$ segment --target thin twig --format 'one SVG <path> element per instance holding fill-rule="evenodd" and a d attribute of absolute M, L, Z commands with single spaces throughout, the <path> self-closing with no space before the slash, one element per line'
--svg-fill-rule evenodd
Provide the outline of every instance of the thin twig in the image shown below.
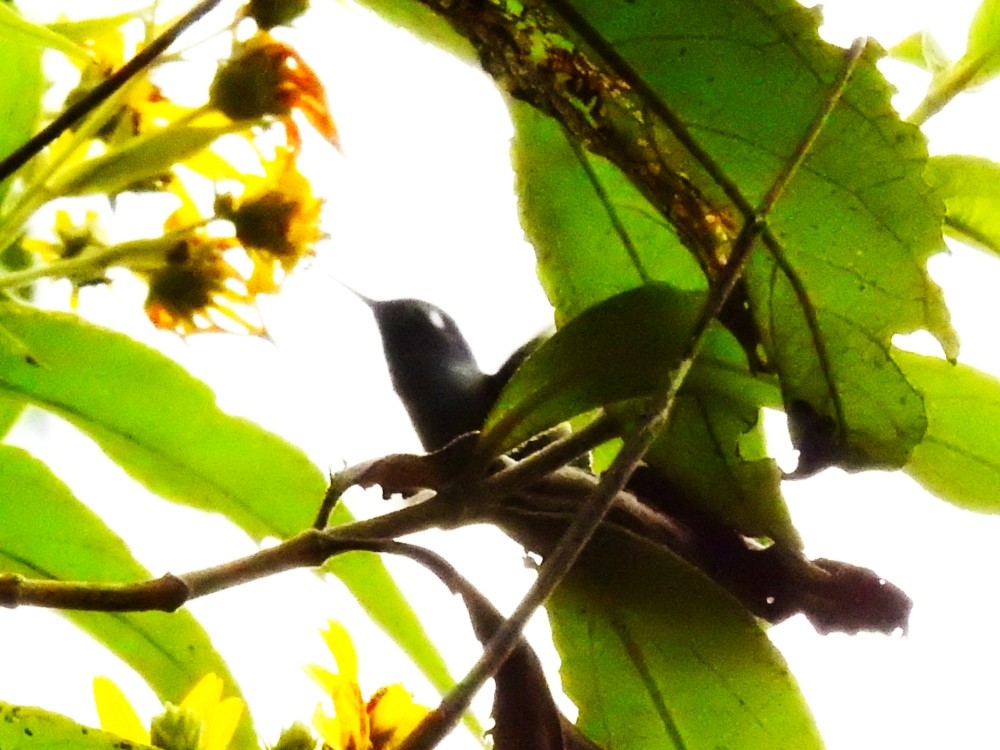
<path fill-rule="evenodd" d="M 76 122 L 91 111 L 153 62 L 187 29 L 219 4 L 222 0 L 203 0 L 140 51 L 125 64 L 72 105 L 67 108 L 47 126 L 0 162 L 0 182 L 8 178 Z"/>
<path fill-rule="evenodd" d="M 538 451 L 490 476 L 484 482 L 484 487 L 493 492 L 510 492 L 550 473 L 618 435 L 618 428 L 612 419 L 604 413 L 584 427 L 546 446 Z"/>

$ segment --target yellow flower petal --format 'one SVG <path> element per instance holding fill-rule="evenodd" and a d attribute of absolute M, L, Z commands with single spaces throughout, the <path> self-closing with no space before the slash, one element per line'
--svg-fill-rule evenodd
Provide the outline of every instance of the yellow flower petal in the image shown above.
<path fill-rule="evenodd" d="M 223 681 L 216 673 L 209 672 L 189 691 L 180 704 L 180 708 L 189 710 L 195 715 L 203 720 L 216 705 L 220 702 L 223 689 Z"/>
<path fill-rule="evenodd" d="M 150 734 L 124 694 L 116 684 L 106 677 L 96 677 L 93 682 L 94 697 L 101 728 L 124 739 L 141 744 L 150 744 Z"/>
<path fill-rule="evenodd" d="M 204 728 L 200 744 L 200 750 L 226 750 L 244 711 L 244 703 L 240 698 L 230 697 L 213 706 L 204 718 Z"/>
<path fill-rule="evenodd" d="M 333 692 L 342 681 L 346 680 L 341 676 L 333 673 L 319 665 L 314 665 L 310 664 L 305 666 L 305 672 L 325 693 L 329 694 Z"/>
<path fill-rule="evenodd" d="M 429 712 L 427 707 L 414 703 L 412 696 L 400 683 L 383 688 L 374 695 L 368 703 L 367 710 L 370 722 L 370 734 L 374 750 L 396 750 Z"/>
<path fill-rule="evenodd" d="M 321 634 L 336 662 L 341 676 L 352 681 L 357 681 L 358 667 L 357 653 L 347 630 L 338 622 L 330 620 L 327 627 Z"/>
<path fill-rule="evenodd" d="M 342 743 L 342 739 L 340 721 L 335 717 L 329 717 L 322 710 L 320 706 L 317 706 L 312 719 L 313 726 L 319 732 L 320 736 L 324 743 L 324 747 L 328 747 L 332 750 L 347 750 Z"/>
<path fill-rule="evenodd" d="M 340 727 L 343 748 L 365 750 L 369 747 L 369 723 L 365 704 L 362 698 L 359 686 L 355 683 L 350 681 L 343 681 L 330 695 Z"/>

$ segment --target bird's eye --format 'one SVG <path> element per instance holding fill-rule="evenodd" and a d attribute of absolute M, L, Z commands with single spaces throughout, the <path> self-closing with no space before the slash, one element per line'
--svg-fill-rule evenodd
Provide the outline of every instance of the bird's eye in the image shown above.
<path fill-rule="evenodd" d="M 441 313 L 437 310 L 430 310 L 428 314 L 428 318 L 430 322 L 434 327 L 442 330 L 446 328 L 446 323 Z"/>

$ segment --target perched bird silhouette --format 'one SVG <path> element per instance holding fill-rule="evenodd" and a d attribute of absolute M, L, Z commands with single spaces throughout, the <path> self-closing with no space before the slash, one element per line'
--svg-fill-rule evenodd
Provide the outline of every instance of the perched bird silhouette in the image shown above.
<path fill-rule="evenodd" d="M 487 374 L 481 370 L 468 343 L 451 316 L 433 304 L 418 299 L 374 300 L 352 290 L 372 311 L 381 335 L 384 353 L 393 386 L 405 407 L 423 447 L 429 451 L 437 450 L 463 434 L 480 429 L 503 387 L 520 364 L 545 336 L 537 337 L 518 349 L 495 374 Z"/>

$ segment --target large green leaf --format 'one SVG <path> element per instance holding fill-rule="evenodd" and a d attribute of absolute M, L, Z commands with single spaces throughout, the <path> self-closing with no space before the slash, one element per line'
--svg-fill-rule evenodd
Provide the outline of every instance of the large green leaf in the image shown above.
<path fill-rule="evenodd" d="M 306 529 L 312 522 L 325 489 L 325 478 L 301 451 L 249 421 L 220 412 L 210 390 L 171 360 L 123 335 L 93 326 L 74 316 L 40 311 L 20 305 L 0 305 L 0 325 L 14 333 L 19 346 L 0 350 L 0 396 L 19 403 L 31 403 L 59 415 L 81 428 L 131 475 L 165 498 L 209 511 L 221 512 L 255 538 L 270 536 L 285 538 Z M 441 690 L 452 684 L 436 647 L 417 624 L 410 605 L 376 556 L 365 556 L 331 567 L 372 616 Z M 345 510 L 335 519 L 343 524 L 351 520 Z"/>
<path fill-rule="evenodd" d="M 923 440 L 913 452 L 905 471 L 942 498 L 967 509 L 1000 514 L 1000 457 L 997 452 L 1000 441 L 1000 381 L 969 366 L 949 363 L 941 359 L 895 350 L 893 356 L 909 380 L 923 395 L 928 418 L 928 428 Z"/>
<path fill-rule="evenodd" d="M 151 747 L 123 740 L 118 736 L 82 725 L 66 717 L 39 708 L 18 706 L 0 702 L 0 746 L 5 750 L 140 750 Z"/>
<path fill-rule="evenodd" d="M 644 541 L 606 529 L 598 533 L 584 552 L 578 565 L 556 591 L 547 607 L 556 646 L 560 653 L 564 690 L 580 709 L 578 724 L 600 747 L 641 749 L 726 750 L 809 750 L 823 747 L 809 712 L 786 664 L 755 621 L 735 600 L 687 564 Z"/>
<path fill-rule="evenodd" d="M 649 281 L 664 281 L 685 290 L 705 289 L 704 275 L 667 223 L 637 188 L 610 162 L 579 147 L 558 122 L 526 104 L 511 99 L 510 110 L 516 128 L 512 148 L 522 225 L 536 249 L 540 279 L 560 321 L 565 321 L 598 302 Z"/>
<path fill-rule="evenodd" d="M 38 121 L 45 82 L 41 67 L 41 48 L 15 33 L 3 33 L 0 45 L 0 69 L 9 72 L 0 78 L 0 159 L 5 158 L 30 137 Z M 16 12 L 7 6 L 0 6 L 4 19 L 18 19 Z M 0 184 L 0 203 L 5 195 L 10 183 L 8 179 Z M 9 71 L 16 71 L 16 75 L 12 75 Z"/>
<path fill-rule="evenodd" d="M 940 249 L 941 207 L 921 179 L 926 150 L 918 129 L 900 122 L 889 102 L 891 90 L 875 67 L 876 50 L 868 51 L 803 164 L 768 220 L 775 241 L 755 252 L 747 274 L 749 297 L 770 363 L 778 370 L 787 401 L 804 400 L 820 413 L 835 419 L 856 463 L 901 466 L 925 428 L 919 400 L 892 365 L 888 350 L 892 334 L 926 328 L 940 337 L 951 355 L 955 347 L 940 294 L 926 274 L 926 257 Z M 617 7 L 594 0 L 579 0 L 573 4 L 660 101 L 666 104 L 752 205 L 758 203 L 794 152 L 844 64 L 843 51 L 818 39 L 815 14 L 788 0 L 680 3 L 639 2 Z M 692 172 L 691 180 L 708 196 L 719 192 L 700 172 Z M 859 360 L 866 363 L 864 383 L 857 379 Z"/>
<path fill-rule="evenodd" d="M 565 325 L 528 357 L 504 388 L 485 423 L 481 437 L 481 449 L 492 454 L 506 451 L 537 433 L 594 408 L 634 398 L 654 395 L 664 386 L 671 370 L 677 366 L 705 300 L 704 293 L 680 291 L 666 284 L 656 283 L 630 290 L 585 311 Z M 747 367 L 745 358 L 722 327 L 712 326 L 698 360 L 687 380 L 687 388 L 712 393 L 721 399 L 763 406 L 776 406 L 780 397 L 770 379 L 754 376 Z"/>
<path fill-rule="evenodd" d="M 80 503 L 45 465 L 21 449 L 0 445 L 0 567 L 6 573 L 17 573 L 34 578 L 102 582 L 133 582 L 150 579 L 150 573 L 134 559 L 125 544 L 91 511 Z M 204 674 L 211 671 L 225 679 L 229 695 L 239 690 L 209 637 L 189 612 L 182 610 L 174 613 L 152 612 L 124 613 L 67 612 L 63 615 L 108 648 L 142 675 L 161 699 L 177 703 Z M 238 748 L 256 748 L 256 740 L 248 715 L 243 721 L 237 738 Z"/>
<path fill-rule="evenodd" d="M 946 204 L 945 231 L 959 240 L 982 248 L 1000 255 L 1000 164 L 984 158 L 958 155 L 936 156 L 929 160 L 926 174 L 928 181 L 936 190 Z"/>
<path fill-rule="evenodd" d="M 325 489 L 325 478 L 301 451 L 249 421 L 228 416 L 216 407 L 213 393 L 174 362 L 127 337 L 87 323 L 74 316 L 40 311 L 19 304 L 0 305 L 0 325 L 13 334 L 31 352 L 31 362 L 16 350 L 0 348 L 0 395 L 31 403 L 67 419 L 90 436 L 130 474 L 163 497 L 195 507 L 224 514 L 257 539 L 267 536 L 287 537 L 310 526 Z"/>

